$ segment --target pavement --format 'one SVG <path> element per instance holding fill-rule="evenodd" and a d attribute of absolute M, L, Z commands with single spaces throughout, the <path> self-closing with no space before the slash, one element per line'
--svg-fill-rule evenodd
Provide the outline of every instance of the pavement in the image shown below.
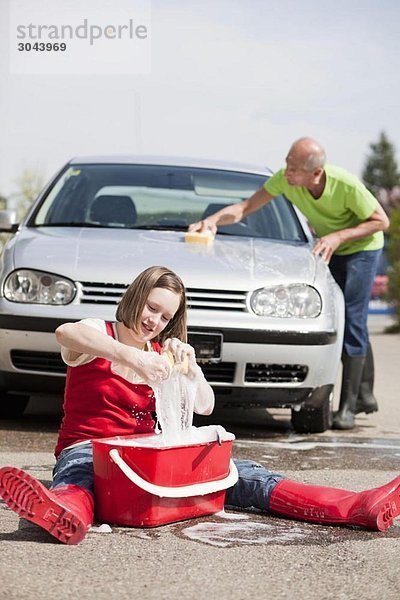
<path fill-rule="evenodd" d="M 16 515 L 0 501 L 0 598 L 10 600 L 85 599 L 108 600 L 208 600 L 216 598 L 220 600 L 266 598 L 293 600 L 398 600 L 400 596 L 400 524 L 399 520 L 386 532 L 372 532 L 356 528 L 315 525 L 261 514 L 228 512 L 151 529 L 113 527 L 111 533 L 90 533 L 80 545 L 71 547 L 57 543 L 44 532 Z M 381 485 L 398 475 L 400 463 L 399 358 L 400 354 L 400 334 L 385 335 L 383 320 L 370 331 L 376 366 L 376 392 L 380 405 L 379 413 L 358 416 L 356 428 L 348 432 L 329 431 L 316 435 L 299 435 L 290 430 L 288 412 L 277 411 L 265 418 L 258 413 L 232 416 L 224 425 L 237 433 L 233 454 L 238 458 L 252 458 L 301 482 L 360 490 Z M 46 483 L 50 482 L 59 412 L 45 412 L 38 405 L 23 420 L 0 424 L 0 465 L 9 464 L 23 467 Z"/>
<path fill-rule="evenodd" d="M 395 324 L 395 318 L 393 314 L 386 312 L 381 313 L 375 313 L 369 314 L 368 321 L 368 328 L 370 335 L 384 333 L 387 329 Z"/>

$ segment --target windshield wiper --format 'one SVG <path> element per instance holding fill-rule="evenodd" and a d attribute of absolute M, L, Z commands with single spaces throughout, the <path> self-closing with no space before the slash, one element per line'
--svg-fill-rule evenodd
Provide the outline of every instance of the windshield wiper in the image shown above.
<path fill-rule="evenodd" d="M 144 230 L 152 230 L 169 231 L 167 230 L 174 231 L 187 231 L 188 227 L 187 225 L 172 224 L 170 225 L 166 224 L 162 225 L 155 224 L 153 225 L 132 226 L 131 229 Z"/>
<path fill-rule="evenodd" d="M 182 231 L 186 231 L 188 227 L 187 225 L 173 224 L 164 224 L 166 225 L 158 224 L 137 226 L 133 225 L 113 224 L 115 223 L 105 224 L 84 222 L 68 221 L 63 221 L 61 222 L 56 222 L 37 224 L 33 225 L 36 227 L 75 227 L 98 228 L 111 228 L 135 230 L 161 230 Z"/>
<path fill-rule="evenodd" d="M 110 226 L 108 225 L 84 222 L 78 222 L 72 221 L 68 222 L 67 221 L 63 222 L 54 222 L 38 224 L 33 225 L 36 227 L 77 227 L 98 228 L 110 228 Z"/>

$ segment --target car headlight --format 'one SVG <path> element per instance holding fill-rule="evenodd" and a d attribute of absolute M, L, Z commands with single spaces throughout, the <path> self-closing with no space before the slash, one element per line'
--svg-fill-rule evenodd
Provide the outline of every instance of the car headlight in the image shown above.
<path fill-rule="evenodd" d="M 250 306 L 256 315 L 263 316 L 287 318 L 293 317 L 298 318 L 311 318 L 316 317 L 321 313 L 322 303 L 320 295 L 315 288 L 305 284 L 291 284 L 291 285 L 267 287 L 254 291 L 250 299 Z"/>
<path fill-rule="evenodd" d="M 7 300 L 19 303 L 28 303 L 52 305 L 64 305 L 70 303 L 73 299 L 76 293 L 76 289 L 73 282 L 63 277 L 50 273 L 25 269 L 20 269 L 11 273 L 6 279 L 4 285 L 4 295 Z"/>

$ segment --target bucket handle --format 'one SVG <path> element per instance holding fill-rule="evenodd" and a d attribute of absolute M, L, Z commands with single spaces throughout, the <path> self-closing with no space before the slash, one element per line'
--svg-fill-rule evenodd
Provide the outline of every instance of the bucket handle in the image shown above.
<path fill-rule="evenodd" d="M 120 455 L 117 449 L 110 449 L 109 454 L 111 459 L 121 470 L 130 481 L 145 491 L 153 495 L 160 497 L 175 498 L 179 498 L 205 495 L 226 489 L 234 485 L 238 479 L 238 472 L 236 466 L 232 460 L 230 460 L 229 471 L 228 475 L 223 479 L 214 481 L 197 483 L 185 486 L 171 487 L 160 486 L 149 482 L 144 479 L 133 470 L 123 459 Z"/>

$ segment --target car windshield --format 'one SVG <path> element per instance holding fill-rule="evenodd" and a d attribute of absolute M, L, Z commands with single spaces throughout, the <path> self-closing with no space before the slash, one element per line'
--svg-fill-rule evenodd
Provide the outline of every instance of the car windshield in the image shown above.
<path fill-rule="evenodd" d="M 186 230 L 189 224 L 207 217 L 227 205 L 246 199 L 265 182 L 266 176 L 226 170 L 165 166 L 113 164 L 83 164 L 69 166 L 59 177 L 28 222 L 28 226 L 46 226 L 93 227 L 165 230 Z M 249 216 L 239 223 L 218 228 L 219 234 L 304 242 L 306 238 L 292 205 L 283 197 L 279 197 L 254 214 Z"/>

